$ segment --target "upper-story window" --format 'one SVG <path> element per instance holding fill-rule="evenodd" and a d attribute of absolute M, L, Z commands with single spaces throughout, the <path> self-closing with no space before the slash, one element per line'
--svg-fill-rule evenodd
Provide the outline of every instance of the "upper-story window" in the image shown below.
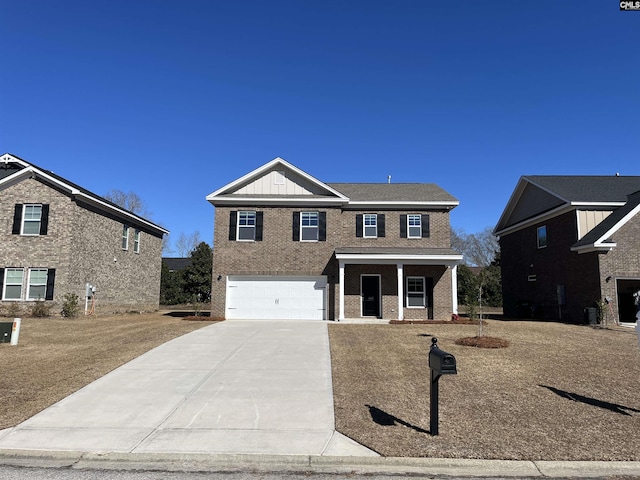
<path fill-rule="evenodd" d="M 12 234 L 30 236 L 47 235 L 48 223 L 49 204 L 15 204 Z"/>
<path fill-rule="evenodd" d="M 133 248 L 134 253 L 140 253 L 140 233 L 141 233 L 139 229 L 135 229 L 134 234 L 134 250 Z"/>
<path fill-rule="evenodd" d="M 545 248 L 547 245 L 547 235 L 546 226 L 542 226 L 537 228 L 537 246 L 540 250 L 540 248 Z"/>
<path fill-rule="evenodd" d="M 301 212 L 301 241 L 318 241 L 319 223 L 319 217 L 318 212 Z"/>
<path fill-rule="evenodd" d="M 24 205 L 23 214 L 23 220 L 22 235 L 39 235 L 41 223 L 42 215 L 42 205 Z"/>
<path fill-rule="evenodd" d="M 385 214 L 356 214 L 356 237 L 373 238 L 385 237 Z"/>
<path fill-rule="evenodd" d="M 308 211 L 304 212 L 293 212 L 293 240 L 310 242 L 317 241 L 326 241 L 326 212 L 315 212 Z"/>
<path fill-rule="evenodd" d="M 238 228 L 237 237 L 238 240 L 248 240 L 252 241 L 255 240 L 256 220 L 256 211 L 240 211 L 238 214 L 237 230 Z"/>
<path fill-rule="evenodd" d="M 262 241 L 263 229 L 263 212 L 257 211 L 230 211 L 229 232 L 229 240 L 234 241 Z"/>
<path fill-rule="evenodd" d="M 430 236 L 429 215 L 427 214 L 408 214 L 400 216 L 400 234 L 401 238 L 426 238 Z"/>
<path fill-rule="evenodd" d="M 408 238 L 422 238 L 421 216 L 416 214 L 407 215 Z"/>
<path fill-rule="evenodd" d="M 123 225 L 122 236 L 122 249 L 124 250 L 128 250 L 129 234 L 129 228 L 127 225 Z"/>
<path fill-rule="evenodd" d="M 377 237 L 377 214 L 365 214 L 363 219 L 364 227 L 364 237 Z"/>

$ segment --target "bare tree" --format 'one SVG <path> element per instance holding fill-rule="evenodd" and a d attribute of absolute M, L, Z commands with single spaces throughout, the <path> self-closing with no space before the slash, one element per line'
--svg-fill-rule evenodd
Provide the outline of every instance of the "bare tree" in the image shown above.
<path fill-rule="evenodd" d="M 172 254 L 173 253 L 173 249 L 171 247 L 170 239 L 170 235 L 168 234 L 164 234 L 162 238 L 162 252 L 163 256 L 168 256 Z"/>
<path fill-rule="evenodd" d="M 189 257 L 192 251 L 201 243 L 199 231 L 196 231 L 189 235 L 185 235 L 182 231 L 175 244 L 175 246 L 178 256 L 184 258 Z"/>
<path fill-rule="evenodd" d="M 453 249 L 463 254 L 465 264 L 469 265 L 486 267 L 490 265 L 494 260 L 499 249 L 497 238 L 493 235 L 491 227 L 486 227 L 483 231 L 476 233 L 468 234 L 461 229 L 452 228 L 451 239 L 451 243 Z"/>
<path fill-rule="evenodd" d="M 135 192 L 126 192 L 116 189 L 112 189 L 104 195 L 104 198 L 129 211 L 137 215 L 145 217 L 149 217 L 150 213 L 147 208 L 145 203 Z"/>

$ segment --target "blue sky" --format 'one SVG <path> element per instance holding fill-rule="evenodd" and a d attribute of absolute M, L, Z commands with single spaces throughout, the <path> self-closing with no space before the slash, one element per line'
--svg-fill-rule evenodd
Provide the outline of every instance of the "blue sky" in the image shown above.
<path fill-rule="evenodd" d="M 173 240 L 199 230 L 202 240 L 212 242 L 214 210 L 204 196 L 279 156 L 324 182 L 387 182 L 433 182 L 461 200 L 452 214 L 452 225 L 472 234 L 496 223 L 519 177 L 526 174 L 640 175 L 640 12 L 620 12 L 618 0 L 455 1 L 409 0 L 276 1 L 156 0 L 0 0 L 3 39 L 0 45 L 3 73 L 0 83 L 0 153 L 11 152 L 101 195 L 112 189 L 136 192 L 146 203 L 153 220 L 171 230 Z"/>

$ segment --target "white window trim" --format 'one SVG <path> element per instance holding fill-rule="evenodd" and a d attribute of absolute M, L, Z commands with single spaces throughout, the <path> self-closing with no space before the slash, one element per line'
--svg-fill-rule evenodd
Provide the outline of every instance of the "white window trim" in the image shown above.
<path fill-rule="evenodd" d="M 134 233 L 134 245 L 133 249 L 134 253 L 139 254 L 140 252 L 140 230 L 135 228 Z"/>
<path fill-rule="evenodd" d="M 407 238 L 412 238 L 417 239 L 422 238 L 422 215 L 420 214 L 408 214 L 407 217 Z M 416 225 L 411 226 L 410 223 L 410 218 L 413 217 L 418 217 L 419 222 L 417 226 L 419 229 L 420 231 L 419 235 L 411 235 L 411 227 L 415 228 L 416 226 Z"/>
<path fill-rule="evenodd" d="M 255 211 L 249 211 L 243 210 L 245 211 L 238 211 L 237 217 L 236 228 L 236 241 L 245 242 L 254 242 L 256 234 L 257 212 Z M 240 225 L 240 221 L 242 214 L 253 214 L 253 226 L 244 225 Z M 241 228 L 247 230 L 251 228 L 253 231 L 253 238 L 249 239 L 241 239 L 240 232 Z"/>
<path fill-rule="evenodd" d="M 406 308 L 417 309 L 423 309 L 427 307 L 426 300 L 426 281 L 425 277 L 421 276 L 407 276 L 406 279 L 405 288 L 406 304 Z M 410 278 L 412 280 L 417 279 L 421 280 L 422 284 L 422 305 L 409 305 L 409 297 L 410 293 L 415 294 L 415 292 L 409 292 L 409 282 Z M 415 296 L 412 298 L 416 298 Z"/>
<path fill-rule="evenodd" d="M 376 214 L 363 214 L 362 220 L 363 236 L 365 238 L 378 238 L 378 215 Z M 366 220 L 367 216 L 375 218 L 374 219 L 375 224 L 373 225 L 369 225 L 370 229 L 371 227 L 375 228 L 375 234 L 373 235 L 367 235 L 367 224 Z"/>
<path fill-rule="evenodd" d="M 319 242 L 320 220 L 320 216 L 319 212 L 315 211 L 305 211 L 300 213 L 300 242 Z M 303 219 L 305 214 L 310 215 L 315 215 L 316 223 L 318 223 L 314 226 L 303 226 Z M 303 239 L 304 235 L 303 233 L 304 229 L 310 230 L 311 229 L 315 229 L 316 232 L 315 239 Z"/>
<path fill-rule="evenodd" d="M 46 292 L 48 276 L 48 269 L 44 268 L 29 268 L 28 271 L 27 287 L 27 291 L 26 300 L 30 301 L 45 300 L 46 296 Z M 31 283 L 32 277 L 32 273 L 35 271 L 45 271 L 45 276 L 44 283 L 40 283 L 34 284 Z M 32 286 L 44 286 L 44 295 L 40 298 L 36 297 L 32 297 L 31 290 Z"/>
<path fill-rule="evenodd" d="M 536 232 L 537 236 L 536 238 L 537 246 L 538 249 L 546 248 L 548 243 L 547 231 L 546 230 L 546 225 L 545 225 L 538 227 Z M 541 241 L 540 233 L 543 228 L 544 230 L 544 236 L 545 244 L 541 245 L 540 239 Z"/>
<path fill-rule="evenodd" d="M 24 284 L 24 268 L 16 267 L 9 267 L 4 269 L 4 275 L 3 283 L 2 300 L 4 301 L 21 301 L 23 296 Z M 6 298 L 7 278 L 9 270 L 20 270 L 22 273 L 22 279 L 20 285 L 20 293 L 19 298 Z M 11 286 L 18 285 L 12 283 Z"/>
<path fill-rule="evenodd" d="M 42 204 L 37 204 L 31 203 L 29 204 L 24 204 L 22 210 L 21 233 L 22 236 L 40 236 L 40 230 L 42 223 Z M 37 221 L 38 225 L 38 233 L 24 233 L 26 223 L 36 223 L 36 220 L 31 219 L 27 221 L 26 217 L 27 207 L 40 207 L 40 216 Z"/>
<path fill-rule="evenodd" d="M 122 250 L 126 251 L 127 249 L 128 251 L 129 237 L 129 228 L 127 225 L 123 225 L 122 234 Z"/>

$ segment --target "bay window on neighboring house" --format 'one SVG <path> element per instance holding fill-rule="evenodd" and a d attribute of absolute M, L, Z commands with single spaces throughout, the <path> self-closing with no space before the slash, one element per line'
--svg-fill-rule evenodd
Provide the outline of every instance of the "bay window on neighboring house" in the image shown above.
<path fill-rule="evenodd" d="M 409 308 L 419 308 L 426 307 L 426 300 L 425 277 L 412 277 L 410 276 L 406 278 L 406 306 Z"/>

